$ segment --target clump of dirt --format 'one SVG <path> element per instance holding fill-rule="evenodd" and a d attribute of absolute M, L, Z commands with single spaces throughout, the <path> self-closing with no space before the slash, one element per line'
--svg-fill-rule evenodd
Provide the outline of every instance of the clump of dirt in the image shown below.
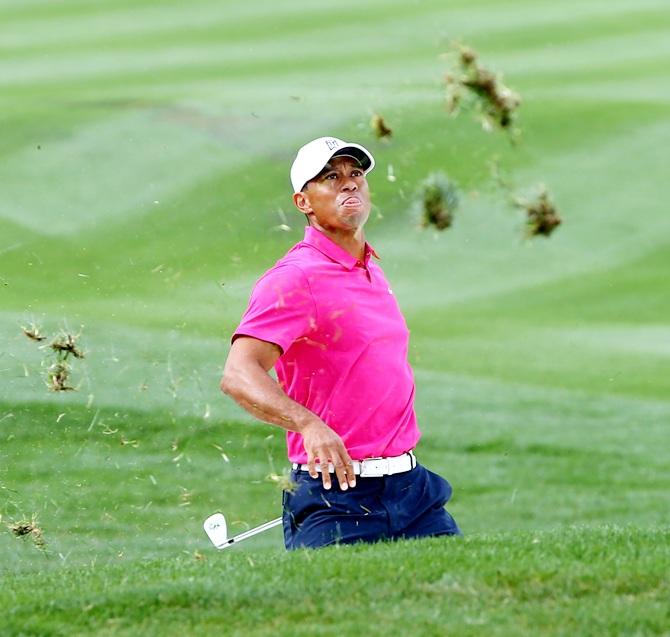
<path fill-rule="evenodd" d="M 13 535 L 18 538 L 23 538 L 30 537 L 35 547 L 41 550 L 46 550 L 46 543 L 43 536 L 43 530 L 38 526 L 35 515 L 30 520 L 24 519 L 11 523 L 7 524 L 7 526 Z"/>
<path fill-rule="evenodd" d="M 442 172 L 433 172 L 420 184 L 415 200 L 414 209 L 419 213 L 421 226 L 425 228 L 431 226 L 441 231 L 451 226 L 454 218 L 454 213 L 458 206 L 459 202 L 458 190 L 454 183 Z"/>
<path fill-rule="evenodd" d="M 516 197 L 513 200 L 514 205 L 525 211 L 527 215 L 526 226 L 526 233 L 528 237 L 542 235 L 548 237 L 562 222 L 555 205 L 551 200 L 546 187 L 540 186 L 537 196 L 531 199 L 527 199 Z"/>
<path fill-rule="evenodd" d="M 520 95 L 505 85 L 501 76 L 490 71 L 478 63 L 478 54 L 470 47 L 458 43 L 453 45 L 456 55 L 447 56 L 453 60 L 451 69 L 444 76 L 446 87 L 446 108 L 451 114 L 456 115 L 461 106 L 472 106 L 479 112 L 483 128 L 488 131 L 497 127 L 517 135 L 519 131 L 513 127 L 516 119 L 516 112 L 521 103 Z"/>
<path fill-rule="evenodd" d="M 372 117 L 370 124 L 374 134 L 379 139 L 393 136 L 392 135 L 392 129 L 387 126 L 382 116 L 376 113 Z"/>

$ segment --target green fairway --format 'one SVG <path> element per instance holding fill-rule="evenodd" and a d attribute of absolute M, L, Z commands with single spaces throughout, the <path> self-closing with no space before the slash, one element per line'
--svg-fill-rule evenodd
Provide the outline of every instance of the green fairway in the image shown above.
<path fill-rule="evenodd" d="M 271 7 L 262 3 L 0 0 L 0 608 L 0 635 L 340 634 L 344 632 L 438 635 L 668 635 L 670 487 L 670 190 L 666 171 L 670 133 L 670 10 L 665 0 L 586 0 L 582 2 L 344 2 L 334 6 L 290 0 Z M 283 431 L 254 422 L 219 391 L 218 385 L 231 336 L 255 279 L 303 235 L 304 220 L 292 207 L 288 170 L 297 147 L 326 133 L 364 144 L 374 153 L 378 167 L 368 176 L 374 205 L 366 230 L 408 321 L 422 440 L 416 452 L 421 462 L 447 477 L 455 489 L 449 509 L 467 536 L 461 541 L 332 548 L 320 553 L 285 554 L 279 528 L 217 553 L 201 529 L 205 516 L 222 509 L 235 534 L 281 514 L 281 491 L 269 477 L 286 469 Z M 445 50 L 457 38 L 467 43 L 522 96 L 520 142 L 513 146 L 502 132 L 485 133 L 470 112 L 451 119 L 444 104 Z M 423 230 L 410 211 L 419 181 L 441 169 L 460 185 L 461 201 L 451 230 Z M 491 176 L 494 159 L 518 194 L 544 182 L 564 219 L 551 238 L 523 239 L 524 218 Z M 33 322 L 49 337 L 63 327 L 78 334 L 87 358 L 73 362 L 73 392 L 52 393 L 45 384 L 48 353 L 21 333 Z M 47 550 L 12 534 L 7 526 L 36 516 Z M 395 132 L 391 140 L 376 140 L 368 123 L 378 111 Z"/>

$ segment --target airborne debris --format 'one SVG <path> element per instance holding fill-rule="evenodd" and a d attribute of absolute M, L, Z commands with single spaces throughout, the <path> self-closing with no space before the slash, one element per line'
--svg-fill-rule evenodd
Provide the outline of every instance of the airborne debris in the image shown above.
<path fill-rule="evenodd" d="M 290 493 L 294 493 L 298 487 L 298 483 L 291 479 L 290 473 L 288 470 L 284 470 L 281 474 L 271 473 L 266 476 L 266 480 L 275 484 L 283 491 Z"/>
<path fill-rule="evenodd" d="M 43 530 L 38 526 L 36 516 L 34 514 L 30 520 L 23 519 L 12 523 L 7 524 L 7 526 L 13 535 L 18 538 L 31 536 L 30 537 L 35 547 L 43 551 L 46 549 L 46 543 L 43 536 Z"/>
<path fill-rule="evenodd" d="M 40 328 L 33 323 L 28 327 L 22 326 L 22 330 L 25 335 L 32 340 L 39 342 L 45 341 L 46 337 L 41 334 Z"/>
<path fill-rule="evenodd" d="M 521 103 L 521 96 L 502 83 L 502 78 L 478 64 L 478 54 L 470 47 L 455 42 L 453 46 L 456 54 L 447 54 L 448 57 L 455 58 L 452 69 L 446 73 L 444 79 L 446 86 L 446 104 L 448 112 L 456 116 L 461 105 L 474 107 L 480 114 L 482 127 L 489 132 L 495 126 L 510 131 L 514 136 L 518 135 L 518 130 L 513 128 L 517 110 Z"/>
<path fill-rule="evenodd" d="M 70 353 L 76 358 L 82 359 L 84 356 L 83 352 L 76 346 L 76 340 L 79 336 L 74 336 L 64 331 L 63 331 L 51 342 L 50 347 L 58 354 L 63 352 L 64 356 L 63 361 Z"/>
<path fill-rule="evenodd" d="M 515 206 L 526 211 L 527 215 L 526 228 L 526 233 L 529 238 L 538 235 L 549 236 L 562 222 L 555 206 L 551 200 L 545 185 L 540 185 L 538 195 L 533 199 L 529 200 L 518 197 L 513 198 L 513 202 Z"/>
<path fill-rule="evenodd" d="M 71 366 L 64 361 L 58 361 L 50 365 L 47 371 L 47 385 L 51 391 L 75 391 L 75 388 L 67 384 L 71 370 Z"/>
<path fill-rule="evenodd" d="M 393 136 L 392 135 L 392 130 L 386 124 L 382 116 L 376 113 L 372 116 L 370 124 L 375 136 L 379 139 Z"/>
<path fill-rule="evenodd" d="M 221 457 L 225 463 L 229 463 L 230 461 L 229 457 L 228 456 L 225 452 L 223 447 L 215 443 L 213 443 L 213 447 L 215 447 L 219 452 L 221 456 Z"/>
<path fill-rule="evenodd" d="M 458 189 L 444 172 L 433 172 L 420 184 L 413 207 L 420 217 L 422 227 L 434 226 L 437 230 L 444 230 L 452 225 L 454 213 L 459 203 Z"/>
<path fill-rule="evenodd" d="M 180 486 L 181 492 L 179 496 L 180 504 L 177 506 L 182 507 L 186 507 L 192 504 L 191 500 L 194 494 L 194 492 L 184 487 Z"/>
<path fill-rule="evenodd" d="M 124 435 L 122 434 L 120 438 L 120 442 L 121 446 L 129 446 L 133 448 L 138 448 L 139 446 L 139 441 L 135 439 L 126 439 Z"/>
<path fill-rule="evenodd" d="M 63 331 L 56 336 L 49 346 L 55 354 L 57 360 L 47 369 L 47 385 L 53 391 L 73 391 L 75 388 L 67 384 L 71 371 L 71 367 L 68 361 L 70 355 L 80 359 L 84 358 L 84 353 L 77 347 L 76 342 L 79 335 L 75 336 L 67 332 Z"/>
<path fill-rule="evenodd" d="M 84 353 L 77 345 L 77 340 L 81 334 L 74 335 L 62 328 L 60 332 L 55 336 L 49 345 L 41 345 L 40 349 L 50 349 L 55 359 L 48 356 L 42 361 L 42 365 L 47 367 L 47 378 L 46 383 L 51 391 L 74 391 L 75 387 L 68 384 L 71 371 L 71 366 L 68 360 L 70 356 L 80 359 L 85 357 Z M 46 340 L 39 327 L 33 323 L 28 327 L 21 327 L 22 331 L 27 337 L 36 342 L 41 342 Z"/>
<path fill-rule="evenodd" d="M 277 214 L 280 219 L 280 224 L 273 226 L 273 230 L 279 230 L 285 232 L 290 232 L 291 228 L 284 210 L 280 206 L 277 210 Z"/>
<path fill-rule="evenodd" d="M 95 423 L 98 422 L 98 417 L 100 414 L 100 410 L 96 409 L 92 421 L 91 419 L 91 423 L 86 431 L 90 431 L 95 427 Z"/>

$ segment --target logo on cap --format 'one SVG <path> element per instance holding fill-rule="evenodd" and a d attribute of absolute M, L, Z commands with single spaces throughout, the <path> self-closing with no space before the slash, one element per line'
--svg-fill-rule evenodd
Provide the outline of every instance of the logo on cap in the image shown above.
<path fill-rule="evenodd" d="M 338 141 L 335 139 L 326 139 L 325 142 L 329 150 L 331 150 L 336 149 L 339 145 Z"/>

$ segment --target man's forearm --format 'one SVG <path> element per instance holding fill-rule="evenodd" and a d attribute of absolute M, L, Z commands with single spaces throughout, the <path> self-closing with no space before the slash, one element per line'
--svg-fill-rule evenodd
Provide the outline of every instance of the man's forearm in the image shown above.
<path fill-rule="evenodd" d="M 318 418 L 315 414 L 287 396 L 278 383 L 260 366 L 247 366 L 245 369 L 226 374 L 221 384 L 222 390 L 253 416 L 265 422 L 279 426 L 287 430 L 300 433 L 307 424 Z"/>

